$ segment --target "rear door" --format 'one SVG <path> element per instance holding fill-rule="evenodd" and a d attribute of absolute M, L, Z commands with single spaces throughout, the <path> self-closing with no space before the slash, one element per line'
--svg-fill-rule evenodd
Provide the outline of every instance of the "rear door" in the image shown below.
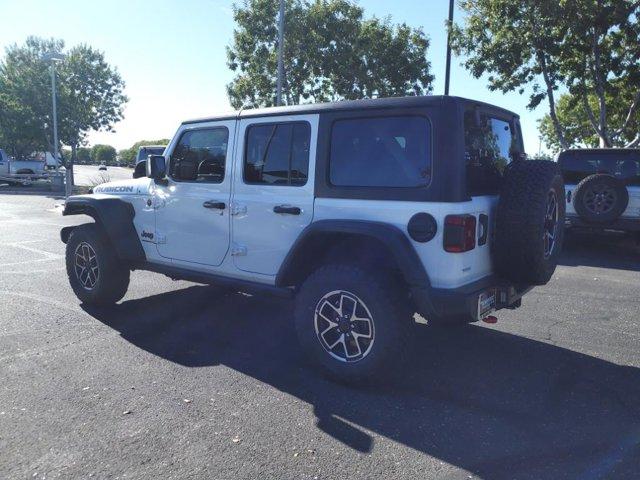
<path fill-rule="evenodd" d="M 238 131 L 238 152 L 235 159 L 234 190 L 232 205 L 232 251 L 235 266 L 240 270 L 269 275 L 275 275 L 289 250 L 304 228 L 312 221 L 314 201 L 314 178 L 318 115 L 299 115 L 249 119 L 240 120 Z"/>

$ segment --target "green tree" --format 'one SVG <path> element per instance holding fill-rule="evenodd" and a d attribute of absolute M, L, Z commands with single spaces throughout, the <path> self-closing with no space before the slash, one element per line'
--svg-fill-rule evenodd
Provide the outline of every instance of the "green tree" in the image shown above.
<path fill-rule="evenodd" d="M 78 45 L 67 51 L 65 59 L 56 65 L 58 98 L 58 126 L 60 142 L 71 147 L 71 157 L 67 159 L 67 166 L 76 159 L 78 147 L 85 143 L 87 134 L 91 131 L 111 131 L 115 123 L 123 118 L 123 108 L 128 99 L 124 94 L 124 83 L 117 71 L 105 61 L 103 53 L 85 45 Z M 0 90 L 4 99 L 0 101 L 0 108 L 7 108 L 11 113 L 9 120 L 0 124 L 1 136 L 13 138 L 11 144 L 16 150 L 42 149 L 53 150 L 52 129 L 51 87 L 48 62 L 43 60 L 43 54 L 50 52 L 63 53 L 65 43 L 61 40 L 29 37 L 24 45 L 15 44 L 7 48 L 5 57 L 0 64 Z M 23 137 L 12 132 L 19 132 L 22 124 L 28 126 Z"/>
<path fill-rule="evenodd" d="M 638 25 L 640 2 L 635 0 L 525 0 L 518 2 L 507 0 L 463 0 L 460 4 L 465 14 L 464 26 L 455 25 L 451 28 L 454 48 L 457 53 L 465 56 L 464 64 L 477 79 L 486 73 L 490 89 L 505 92 L 517 90 L 522 94 L 530 88 L 529 107 L 533 109 L 546 99 L 549 107 L 547 126 L 552 127 L 557 143 L 564 149 L 572 144 L 556 109 L 556 92 L 563 88 L 582 103 L 591 128 L 597 134 L 600 146 L 611 146 L 614 142 L 611 134 L 618 136 L 630 126 L 626 120 L 612 129 L 607 98 L 615 99 L 620 89 L 632 88 L 634 92 L 631 101 L 624 106 L 627 113 L 624 118 L 633 117 L 640 101 L 640 31 Z M 590 105 L 591 96 L 597 99 L 595 111 Z"/>
<path fill-rule="evenodd" d="M 142 146 L 158 145 L 165 146 L 169 144 L 169 139 L 163 138 L 165 139 L 153 140 L 142 140 L 135 143 L 130 148 L 121 150 L 118 153 L 120 161 L 129 164 L 134 163 L 139 149 Z"/>
<path fill-rule="evenodd" d="M 426 56 L 429 40 L 422 30 L 410 28 L 406 24 L 392 25 L 389 19 L 365 19 L 363 9 L 348 0 L 286 0 L 285 25 L 283 102 L 289 105 L 303 103 L 402 95 L 422 95 L 431 92 L 433 77 Z M 277 36 L 278 3 L 271 0 L 246 0 L 242 6 L 234 6 L 234 18 L 236 22 L 232 45 L 227 47 L 228 67 L 237 74 L 227 88 L 231 104 L 236 108 L 275 105 L 277 69 Z"/>
<path fill-rule="evenodd" d="M 78 163 L 85 164 L 90 164 L 91 162 L 91 149 L 84 147 L 79 147 L 77 150 L 76 154 Z"/>
<path fill-rule="evenodd" d="M 116 158 L 116 149 L 110 145 L 96 144 L 91 148 L 90 153 L 90 157 L 93 163 L 109 165 L 115 164 Z"/>
<path fill-rule="evenodd" d="M 589 115 L 585 109 L 583 101 L 577 96 L 567 93 L 561 95 L 556 105 L 556 109 L 559 121 L 563 126 L 564 136 L 566 143 L 569 147 L 598 147 L 600 143 L 600 138 L 594 129 L 589 119 Z M 627 106 L 631 104 L 633 100 L 634 91 L 628 88 L 621 90 L 617 98 L 607 97 L 607 113 L 609 125 L 627 125 L 618 132 L 610 132 L 610 146 L 615 147 L 632 146 L 638 142 L 637 137 L 640 130 L 640 112 L 637 108 L 627 122 L 628 111 Z M 549 115 L 545 115 L 539 122 L 540 133 L 545 143 L 552 151 L 557 152 L 563 149 L 550 120 Z M 594 95 L 589 95 L 588 102 L 592 111 L 598 111 L 598 98 Z"/>

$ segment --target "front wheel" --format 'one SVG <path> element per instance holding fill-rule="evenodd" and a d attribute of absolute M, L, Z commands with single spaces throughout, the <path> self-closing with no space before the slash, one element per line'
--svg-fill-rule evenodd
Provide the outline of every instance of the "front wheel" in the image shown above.
<path fill-rule="evenodd" d="M 130 271 L 118 258 L 112 246 L 96 224 L 86 224 L 74 228 L 68 240 L 66 248 L 66 268 L 70 284 L 75 294 L 83 303 L 97 305 L 109 305 L 117 302 L 124 296 L 128 288 L 130 276 Z"/>
<path fill-rule="evenodd" d="M 296 298 L 295 323 L 300 344 L 306 355 L 329 376 L 339 381 L 355 383 L 387 376 L 402 364 L 409 349 L 410 340 L 411 314 L 406 301 L 401 301 L 400 291 L 380 276 L 372 274 L 357 266 L 345 265 L 328 265 L 317 270 L 305 280 Z"/>

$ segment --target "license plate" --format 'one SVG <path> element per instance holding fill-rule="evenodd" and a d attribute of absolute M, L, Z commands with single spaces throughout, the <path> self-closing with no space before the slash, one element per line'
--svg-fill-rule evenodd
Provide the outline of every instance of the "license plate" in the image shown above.
<path fill-rule="evenodd" d="M 479 295 L 478 302 L 478 312 L 477 319 L 480 320 L 485 317 L 493 311 L 494 311 L 496 304 L 496 294 L 495 290 L 490 290 Z"/>

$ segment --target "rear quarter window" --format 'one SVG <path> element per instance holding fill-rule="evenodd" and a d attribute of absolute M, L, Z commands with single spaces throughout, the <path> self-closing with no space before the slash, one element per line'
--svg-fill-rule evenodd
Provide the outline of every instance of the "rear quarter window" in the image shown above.
<path fill-rule="evenodd" d="M 426 187 L 431 181 L 431 128 L 428 118 L 421 116 L 408 116 L 391 116 L 368 118 L 354 118 L 338 120 L 333 123 L 331 133 L 329 172 L 330 183 L 335 186 L 362 187 Z"/>
<path fill-rule="evenodd" d="M 465 162 L 467 181 L 467 190 L 470 196 L 476 195 L 495 194 L 499 193 L 501 182 L 506 168 L 514 156 L 520 149 L 518 143 L 518 137 L 511 122 L 505 119 L 493 117 L 487 114 L 479 113 L 474 110 L 465 111 L 464 122 Z"/>

